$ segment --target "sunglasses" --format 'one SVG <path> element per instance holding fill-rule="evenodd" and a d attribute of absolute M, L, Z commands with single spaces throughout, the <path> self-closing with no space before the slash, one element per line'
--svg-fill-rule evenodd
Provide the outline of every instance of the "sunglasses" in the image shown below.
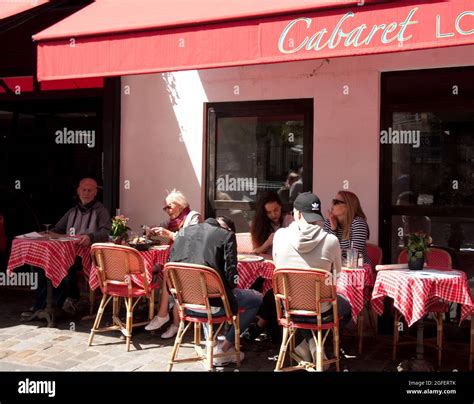
<path fill-rule="evenodd" d="M 341 200 L 337 199 L 333 199 L 332 202 L 333 205 L 345 204 L 345 202 Z"/>
<path fill-rule="evenodd" d="M 173 208 L 172 207 L 171 205 L 168 205 L 163 207 L 163 211 L 169 210 Z"/>

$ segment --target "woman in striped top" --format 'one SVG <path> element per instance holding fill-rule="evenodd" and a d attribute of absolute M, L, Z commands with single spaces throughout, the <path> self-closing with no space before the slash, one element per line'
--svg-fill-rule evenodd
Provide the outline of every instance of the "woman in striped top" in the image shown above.
<path fill-rule="evenodd" d="M 341 249 L 356 248 L 358 252 L 362 252 L 364 259 L 364 263 L 372 264 L 367 254 L 366 241 L 369 237 L 370 233 L 365 214 L 362 209 L 358 198 L 354 193 L 347 191 L 340 191 L 332 201 L 332 207 L 328 214 L 328 219 L 326 219 L 324 227 L 327 232 L 336 236 L 339 240 Z"/>

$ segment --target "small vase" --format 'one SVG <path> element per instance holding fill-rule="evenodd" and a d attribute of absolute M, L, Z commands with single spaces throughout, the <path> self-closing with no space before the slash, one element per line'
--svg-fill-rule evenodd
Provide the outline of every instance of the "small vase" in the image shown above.
<path fill-rule="evenodd" d="M 422 270 L 424 265 L 425 259 L 424 257 L 420 258 L 417 258 L 414 260 L 409 259 L 408 262 L 408 266 L 410 270 Z"/>
<path fill-rule="evenodd" d="M 124 240 L 123 241 L 123 237 L 118 236 L 114 237 L 115 236 L 110 236 L 109 238 L 112 243 L 113 241 L 113 243 L 118 245 L 122 245 Z"/>

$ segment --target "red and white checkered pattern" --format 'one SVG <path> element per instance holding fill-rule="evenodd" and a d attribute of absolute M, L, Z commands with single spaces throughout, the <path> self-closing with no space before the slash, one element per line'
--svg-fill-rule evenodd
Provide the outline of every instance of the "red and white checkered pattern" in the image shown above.
<path fill-rule="evenodd" d="M 264 282 L 262 291 L 265 293 L 272 288 L 272 282 L 273 272 L 275 267 L 272 261 L 259 261 L 257 262 L 239 262 L 237 267 L 239 278 L 237 287 L 241 289 L 248 289 L 257 279 L 257 278 L 261 277 L 265 280 Z"/>
<path fill-rule="evenodd" d="M 82 264 L 84 273 L 88 275 L 91 267 L 90 248 L 79 246 L 76 240 L 67 241 L 45 240 L 23 239 L 14 239 L 12 245 L 10 257 L 7 268 L 8 273 L 26 264 L 42 268 L 45 272 L 46 277 L 51 280 L 53 287 L 57 287 L 67 274 L 69 269 L 74 263 L 77 255 L 82 258 Z"/>
<path fill-rule="evenodd" d="M 140 254 L 144 260 L 144 264 L 148 283 L 150 284 L 152 280 L 153 272 L 153 268 L 158 264 L 163 265 L 167 262 L 170 248 L 170 245 L 153 248 L 147 251 L 140 251 Z M 97 268 L 93 265 L 91 265 L 90 275 L 89 280 L 89 284 L 92 290 L 98 289 L 99 285 L 97 275 Z M 133 282 L 137 284 L 138 286 L 143 287 L 143 284 L 141 276 L 133 275 L 132 278 Z"/>
<path fill-rule="evenodd" d="M 430 305 L 441 299 L 450 302 L 454 302 L 462 305 L 461 322 L 467 317 L 474 306 L 468 285 L 466 274 L 461 271 L 438 271 L 434 270 L 412 271 L 405 269 L 383 270 L 378 272 L 372 296 L 372 305 L 376 313 L 380 315 L 383 313 L 383 300 L 387 296 L 394 300 L 394 307 L 403 315 L 409 326 L 413 324 L 424 316 L 429 310 Z"/>
<path fill-rule="evenodd" d="M 337 293 L 345 296 L 351 305 L 352 316 L 355 322 L 364 306 L 364 292 L 366 284 L 367 268 L 347 269 L 343 268 L 339 275 L 337 283 Z"/>

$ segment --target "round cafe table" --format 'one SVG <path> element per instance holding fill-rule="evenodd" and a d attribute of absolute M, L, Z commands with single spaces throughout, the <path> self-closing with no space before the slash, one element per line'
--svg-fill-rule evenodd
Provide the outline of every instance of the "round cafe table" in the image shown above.
<path fill-rule="evenodd" d="M 417 323 L 417 360 L 422 361 L 424 353 L 423 344 L 423 316 L 429 312 L 430 307 L 441 299 L 447 302 L 454 302 L 462 305 L 461 314 L 461 322 L 469 316 L 474 307 L 467 280 L 466 274 L 462 271 L 431 268 L 426 268 L 420 271 L 414 271 L 407 269 L 386 269 L 378 271 L 372 297 L 372 307 L 379 316 L 383 313 L 384 307 L 383 302 L 386 296 L 392 298 L 394 307 L 403 315 L 409 327 Z"/>
<path fill-rule="evenodd" d="M 44 236 L 37 238 L 32 238 L 18 237 L 13 240 L 11 252 L 6 272 L 10 274 L 16 269 L 26 264 L 41 268 L 44 270 L 47 281 L 47 305 L 45 310 L 40 310 L 35 313 L 28 320 L 36 318 L 42 318 L 46 319 L 48 323 L 48 327 L 54 327 L 54 314 L 55 310 L 52 299 L 52 287 L 58 287 L 61 282 L 66 276 L 70 267 L 74 264 L 77 256 L 82 257 L 82 266 L 84 274 L 88 277 L 91 266 L 90 248 L 77 245 L 77 238 L 65 236 L 55 237 L 49 237 Z"/>

